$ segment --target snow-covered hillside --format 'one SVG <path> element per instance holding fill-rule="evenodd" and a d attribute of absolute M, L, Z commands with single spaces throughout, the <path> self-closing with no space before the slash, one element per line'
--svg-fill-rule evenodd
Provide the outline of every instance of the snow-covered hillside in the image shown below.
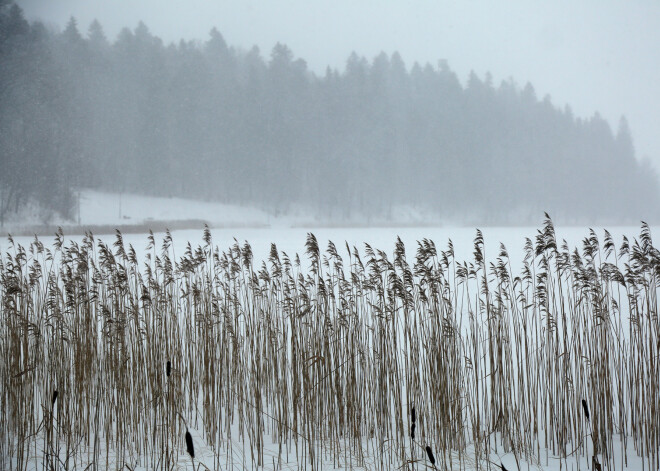
<path fill-rule="evenodd" d="M 436 215 L 406 206 L 393 207 L 390 216 L 377 218 L 356 213 L 346 215 L 317 213 L 302 207 L 290 208 L 287 213 L 273 213 L 254 207 L 172 197 L 159 197 L 130 194 L 111 193 L 87 189 L 76 193 L 79 204 L 73 215 L 73 220 L 50 216 L 35 208 L 26 208 L 21 213 L 13 215 L 6 221 L 0 233 L 18 235 L 51 235 L 58 226 L 63 226 L 65 234 L 83 234 L 87 229 L 97 234 L 113 234 L 116 228 L 125 233 L 161 232 L 165 230 L 200 229 L 206 224 L 212 228 L 271 228 L 282 229 L 299 227 L 416 227 L 441 225 Z"/>
<path fill-rule="evenodd" d="M 80 200 L 80 225 L 112 225 L 147 224 L 152 221 L 177 221 L 196 220 L 205 221 L 210 225 L 218 227 L 229 226 L 262 226 L 269 223 L 269 215 L 263 211 L 257 209 L 213 202 L 191 200 L 180 198 L 170 198 L 125 194 L 107 193 L 90 190 L 81 192 Z"/>
<path fill-rule="evenodd" d="M 79 204 L 73 215 L 73 220 L 67 220 L 61 217 L 45 217 L 38 209 L 28 209 L 8 220 L 2 232 L 10 232 L 14 234 L 51 234 L 54 227 L 61 226 L 65 228 L 65 233 L 81 233 L 88 229 L 96 233 L 113 233 L 115 228 L 128 232 L 146 232 L 150 229 L 161 231 L 165 229 L 200 229 L 206 224 L 212 227 L 264 227 L 270 225 L 273 218 L 266 212 L 258 209 L 226 204 L 177 198 L 158 197 L 129 194 L 110 193 L 92 190 L 84 190 L 76 193 Z"/>

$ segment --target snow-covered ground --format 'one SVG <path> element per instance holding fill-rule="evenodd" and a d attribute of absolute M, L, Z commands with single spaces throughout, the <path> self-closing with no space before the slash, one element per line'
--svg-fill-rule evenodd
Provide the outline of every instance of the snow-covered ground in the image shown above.
<path fill-rule="evenodd" d="M 417 248 L 416 242 L 425 238 L 433 240 L 439 250 L 446 250 L 448 241 L 452 241 L 457 260 L 470 260 L 472 256 L 476 226 L 444 225 L 420 212 L 409 208 L 399 207 L 393 213 L 395 225 L 383 221 L 354 218 L 347 222 L 334 222 L 329 218 L 299 210 L 278 217 L 258 208 L 178 198 L 155 197 L 85 190 L 80 192 L 80 209 L 75 222 L 55 219 L 44 225 L 36 215 L 24 215 L 22 220 L 8 223 L 0 232 L 0 250 L 7 246 L 6 234 L 11 233 L 18 242 L 26 245 L 36 233 L 45 243 L 49 243 L 58 226 L 62 226 L 66 236 L 79 241 L 84 231 L 91 230 L 95 236 L 112 241 L 116 229 L 121 229 L 126 244 L 132 244 L 139 255 L 147 244 L 147 231 L 152 230 L 158 240 L 163 238 L 165 229 L 171 229 L 175 252 L 182 253 L 189 242 L 194 246 L 202 243 L 202 231 L 205 223 L 211 228 L 213 243 L 223 250 L 238 242 L 248 241 L 252 247 L 255 262 L 267 259 L 272 243 L 290 255 L 304 254 L 307 233 L 314 233 L 322 250 L 326 248 L 329 241 L 333 241 L 341 253 L 345 253 L 346 244 L 362 249 L 365 243 L 391 254 L 398 236 L 405 244 L 410 256 Z M 506 246 L 516 271 L 522 261 L 525 238 L 534 238 L 543 221 L 543 215 L 539 214 L 538 226 L 479 227 L 483 233 L 487 260 L 493 260 L 500 254 L 500 243 Z M 565 239 L 571 247 L 580 247 L 582 240 L 590 234 L 587 227 L 555 226 L 558 243 Z M 592 227 L 602 241 L 603 229 L 608 229 L 618 246 L 623 235 L 633 238 L 639 234 L 640 226 Z"/>
<path fill-rule="evenodd" d="M 421 226 L 438 225 L 438 219 L 423 211 L 405 206 L 393 207 L 389 219 L 368 217 L 354 214 L 348 219 L 316 213 L 302 207 L 290 208 L 286 214 L 276 214 L 254 207 L 172 197 L 159 197 L 130 194 L 111 193 L 87 189 L 74 193 L 79 203 L 70 221 L 57 216 L 47 216 L 41 211 L 32 207 L 25 208 L 18 214 L 9 214 L 0 232 L 4 234 L 39 233 L 48 233 L 49 229 L 62 226 L 70 233 L 80 233 L 87 228 L 94 228 L 97 233 L 113 233 L 115 227 L 136 230 L 153 228 L 160 229 L 167 227 L 171 229 L 200 228 L 205 224 L 217 228 L 289 228 L 293 227 L 388 226 L 394 220 L 398 226 Z"/>
<path fill-rule="evenodd" d="M 282 444 L 274 443 L 266 438 L 263 455 L 263 466 L 258 466 L 253 461 L 249 443 L 237 440 L 224 449 L 216 451 L 204 444 L 203 435 L 196 430 L 190 430 L 194 446 L 195 459 L 191 459 L 183 442 L 170 451 L 169 470 L 204 470 L 229 469 L 234 470 L 249 469 L 269 471 L 309 469 L 348 470 L 366 470 L 387 468 L 387 463 L 378 463 L 375 456 L 356 456 L 347 447 L 345 455 L 333 457 L 331 452 L 322 444 L 318 444 L 318 456 L 314 467 L 303 459 L 305 443 L 299 443 L 297 447 L 294 443 Z M 527 461 L 510 452 L 504 452 L 502 448 L 477 462 L 474 458 L 475 453 L 473 445 L 468 446 L 460 458 L 456 451 L 443 453 L 437 449 L 433 452 L 436 463 L 432 466 L 422 445 L 416 443 L 406 450 L 407 460 L 391 464 L 391 469 L 408 470 L 436 470 L 449 469 L 464 471 L 491 470 L 546 471 L 580 470 L 594 471 L 592 456 L 580 456 L 576 453 L 566 458 L 554 455 L 548 450 L 540 450 L 541 458 Z M 137 456 L 118 462 L 112 452 L 108 454 L 101 448 L 97 455 L 100 459 L 95 464 L 101 469 L 145 471 L 151 469 L 161 469 L 164 463 L 154 463 Z M 615 456 L 611 457 L 609 469 L 624 470 L 646 470 L 653 471 L 649 461 L 638 457 L 630 443 L 625 457 L 622 451 L 620 439 L 614 438 Z M 93 449 L 79 450 L 75 462 L 72 457 L 68 464 L 70 469 L 85 469 L 93 460 Z M 24 467 L 25 471 L 35 471 L 43 468 L 43 461 L 35 457 Z M 608 469 L 602 456 L 596 457 L 604 470 Z M 61 463 L 67 463 L 65 453 L 60 452 Z M 378 450 L 378 443 L 372 443 L 370 447 Z M 334 444 L 334 452 L 343 444 Z M 590 454 L 592 447 L 586 446 Z"/>
<path fill-rule="evenodd" d="M 42 226 L 55 227 L 60 226 L 72 229 L 77 226 L 88 227 L 101 227 L 107 232 L 113 232 L 112 227 L 161 225 L 167 223 L 185 227 L 185 222 L 190 227 L 203 226 L 203 222 L 216 227 L 251 227 L 268 225 L 271 218 L 269 214 L 258 209 L 226 204 L 177 198 L 158 197 L 129 194 L 110 193 L 92 190 L 84 190 L 75 193 L 79 203 L 73 215 L 73 220 L 67 220 L 60 217 L 46 218 L 37 210 L 27 207 L 19 215 L 10 215 L 2 232 L 13 232 L 18 233 Z"/>
<path fill-rule="evenodd" d="M 237 242 L 248 241 L 252 247 L 255 261 L 266 260 L 272 243 L 290 255 L 297 253 L 303 254 L 307 232 L 314 232 L 322 249 L 326 248 L 328 241 L 333 241 L 342 253 L 346 244 L 362 249 L 365 242 L 389 254 L 399 236 L 412 256 L 416 248 L 416 242 L 424 238 L 432 239 L 440 250 L 445 250 L 450 239 L 453 244 L 457 260 L 471 259 L 476 226 L 443 225 L 428 218 L 425 213 L 406 208 L 396 208 L 394 215 L 397 225 L 389 225 L 384 221 L 352 220 L 343 224 L 301 210 L 285 215 L 275 216 L 257 208 L 194 200 L 99 192 L 92 190 L 80 191 L 79 223 L 55 219 L 44 225 L 36 215 L 24 215 L 22 220 L 9 222 L 0 232 L 0 250 L 7 245 L 6 234 L 11 233 L 19 243 L 27 244 L 36 232 L 46 244 L 50 241 L 58 225 L 64 227 L 64 235 L 79 240 L 84 230 L 91 230 L 95 236 L 112 241 L 116 227 L 123 231 L 125 242 L 133 245 L 138 254 L 147 244 L 147 233 L 151 228 L 158 239 L 162 239 L 166 227 L 172 231 L 175 251 L 182 251 L 189 241 L 193 246 L 202 243 L 202 230 L 206 222 L 212 230 L 213 241 L 222 251 Z M 516 269 L 520 260 L 526 237 L 534 238 L 543 218 L 540 213 L 537 226 L 519 227 L 482 227 L 487 258 L 493 260 L 500 252 L 500 242 L 506 246 Z M 579 246 L 582 239 L 588 236 L 588 227 L 556 227 L 558 242 L 565 238 L 571 247 Z M 639 233 L 640 226 L 608 227 L 618 245 L 622 235 L 635 238 Z M 600 239 L 603 235 L 603 227 L 593 227 Z"/>
<path fill-rule="evenodd" d="M 80 192 L 80 224 L 87 225 L 107 225 L 148 224 L 153 221 L 174 221 L 197 220 L 204 221 L 213 226 L 262 226 L 268 224 L 269 215 L 263 211 L 257 209 L 213 202 L 191 200 L 180 198 L 170 198 L 125 194 L 107 193 L 90 190 Z"/>

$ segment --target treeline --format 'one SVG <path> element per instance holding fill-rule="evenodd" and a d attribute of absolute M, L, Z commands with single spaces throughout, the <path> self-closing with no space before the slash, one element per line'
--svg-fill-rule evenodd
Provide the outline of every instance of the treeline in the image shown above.
<path fill-rule="evenodd" d="M 278 211 L 302 204 L 327 217 L 388 216 L 397 204 L 429 209 L 442 217 L 472 218 L 487 222 L 536 221 L 545 210 L 561 220 L 652 220 L 657 217 L 658 189 L 656 173 L 636 160 L 627 123 L 622 119 L 616 134 L 598 114 L 588 120 L 575 117 L 569 109 L 558 109 L 548 98 L 538 99 L 531 84 L 520 89 L 511 79 L 495 86 L 489 76 L 481 78 L 472 73 L 464 87 L 446 63 L 406 66 L 399 54 L 381 54 L 370 61 L 353 53 L 342 71 L 328 69 L 323 77 L 315 74 L 283 44 L 277 44 L 266 59 L 256 47 L 248 51 L 230 47 L 215 28 L 205 42 L 187 41 L 166 45 L 141 23 L 133 30 L 125 29 L 111 43 L 96 20 L 82 33 L 73 18 L 61 33 L 52 33 L 38 23 L 28 24 L 18 6 L 6 3 L 0 9 L 0 87 L 1 217 L 31 201 L 63 214 L 70 214 L 75 203 L 70 189 L 80 187 L 202 198 L 256 205 Z"/>

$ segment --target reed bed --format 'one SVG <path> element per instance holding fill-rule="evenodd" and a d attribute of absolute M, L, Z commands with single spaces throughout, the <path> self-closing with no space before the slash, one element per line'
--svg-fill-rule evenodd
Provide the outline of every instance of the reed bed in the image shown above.
<path fill-rule="evenodd" d="M 521 273 L 514 273 L 505 247 L 496 254 L 485 254 L 482 234 L 477 230 L 472 260 L 455 260 L 451 242 L 440 251 L 432 240 L 420 240 L 412 257 L 399 239 L 391 255 L 370 246 L 337 248 L 331 241 L 323 251 L 310 233 L 302 259 L 271 248 L 269 260 L 254 262 L 250 245 L 236 243 L 224 251 L 214 246 L 207 228 L 203 245 L 175 255 L 169 232 L 161 243 L 150 234 L 146 257 L 140 260 L 118 231 L 112 246 L 87 234 L 81 243 L 65 242 L 60 231 L 52 248 L 36 239 L 26 248 L 9 241 L 10 250 L 0 258 L 0 415 L 0 469 L 175 469 L 181 465 L 200 469 L 318 469 L 330 467 L 381 469 L 505 469 L 495 457 L 512 455 L 519 469 L 531 469 L 552 460 L 604 464 L 607 469 L 625 469 L 632 452 L 646 469 L 658 470 L 660 445 L 660 327 L 657 302 L 660 253 L 653 245 L 649 228 L 643 224 L 639 237 L 616 245 L 607 231 L 602 243 L 592 230 L 578 249 L 558 242 L 549 217 L 533 239 L 527 239 Z"/>

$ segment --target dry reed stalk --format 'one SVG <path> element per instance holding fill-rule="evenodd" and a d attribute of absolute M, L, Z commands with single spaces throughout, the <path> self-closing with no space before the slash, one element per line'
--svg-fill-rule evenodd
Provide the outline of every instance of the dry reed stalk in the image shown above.
<path fill-rule="evenodd" d="M 52 253 L 35 240 L 27 250 L 17 245 L 0 258 L 0 399 L 4 413 L 0 428 L 1 467 L 22 469 L 40 453 L 42 463 L 83 462 L 81 449 L 90 448 L 96 466 L 111 466 L 113 460 L 139 456 L 152 466 L 172 466 L 182 435 L 189 433 L 178 415 L 196 417 L 202 439 L 214 450 L 216 466 L 236 460 L 237 445 L 246 446 L 242 464 L 268 465 L 268 440 L 278 443 L 278 461 L 292 456 L 318 469 L 329 456 L 334 463 L 385 469 L 410 460 L 417 437 L 436 446 L 442 466 L 463 466 L 470 460 L 482 462 L 501 449 L 518 460 L 544 460 L 543 446 L 567 460 L 572 450 L 586 457 L 584 413 L 594 445 L 608 469 L 614 468 L 613 434 L 621 435 L 624 467 L 628 441 L 650 468 L 657 466 L 660 429 L 655 398 L 659 389 L 657 281 L 660 259 L 645 225 L 640 238 L 617 249 L 606 232 L 604 249 L 593 232 L 583 242 L 582 252 L 558 244 L 549 219 L 534 240 L 527 241 L 521 274 L 515 275 L 504 246 L 491 264 L 487 264 L 482 235 L 477 233 L 473 261 L 455 261 L 451 244 L 441 253 L 430 240 L 419 241 L 414 263 L 408 263 L 404 244 L 397 238 L 393 258 L 367 245 L 363 253 L 347 246 L 345 258 L 331 242 L 323 253 L 311 234 L 305 244 L 311 267 L 272 248 L 268 263 L 254 264 L 249 244 L 235 244 L 224 252 L 210 246 L 210 233 L 201 247 L 188 247 L 177 257 L 168 233 L 159 251 L 152 234 L 143 267 L 118 232 L 112 246 L 87 235 L 81 244 L 66 244 L 59 233 Z M 436 404 L 435 413 L 419 416 L 413 405 L 406 424 L 407 404 Z M 39 452 L 39 435 L 46 433 L 46 446 Z M 68 399 L 55 407 L 59 392 Z M 162 376 L 162 357 L 168 358 Z"/>

